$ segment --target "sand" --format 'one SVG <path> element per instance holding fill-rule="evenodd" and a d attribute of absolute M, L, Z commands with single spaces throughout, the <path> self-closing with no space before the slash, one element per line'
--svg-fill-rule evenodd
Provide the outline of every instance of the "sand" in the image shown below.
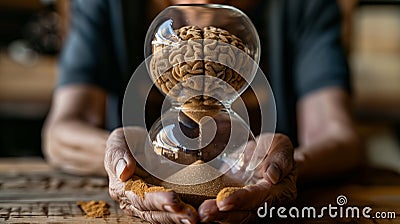
<path fill-rule="evenodd" d="M 237 191 L 243 188 L 241 187 L 227 187 L 223 189 L 218 193 L 218 194 L 216 198 L 217 201 L 222 201 L 229 197 L 230 196 Z"/>
<path fill-rule="evenodd" d="M 158 192 L 173 191 L 177 193 L 184 202 L 192 205 L 197 208 L 204 200 L 218 198 L 218 194 L 221 201 L 233 193 L 232 189 L 240 189 L 243 185 L 232 181 L 227 176 L 223 175 L 216 169 L 200 160 L 199 160 L 175 173 L 163 181 L 152 177 L 150 177 L 143 179 L 136 177 L 127 181 L 125 184 L 125 190 L 133 192 L 138 195 L 143 199 L 145 199 L 145 192 Z M 199 184 L 192 184 L 194 183 L 201 183 Z M 221 189 L 223 193 L 220 193 Z M 178 182 L 181 184 L 176 184 Z"/>
<path fill-rule="evenodd" d="M 102 218 L 106 217 L 110 215 L 109 208 L 108 210 L 109 206 L 106 201 L 91 201 L 87 202 L 83 201 L 79 201 L 81 202 L 77 202 L 77 204 L 84 212 L 86 216 L 86 217 L 97 218 Z"/>
<path fill-rule="evenodd" d="M 131 191 L 135 193 L 135 194 L 139 196 L 143 199 L 145 198 L 145 193 L 158 192 L 166 192 L 171 191 L 171 189 L 167 189 L 161 186 L 150 186 L 140 178 L 134 178 L 136 179 L 131 179 L 126 182 L 125 185 L 125 191 Z"/>
<path fill-rule="evenodd" d="M 198 124 L 200 124 L 200 121 L 203 117 L 208 116 L 212 117 L 219 113 L 224 107 L 218 104 L 214 105 L 206 106 L 202 105 L 198 105 L 194 103 L 187 103 L 182 106 L 182 112 L 184 113 L 191 119 Z"/>
<path fill-rule="evenodd" d="M 226 187 L 242 187 L 242 185 L 229 180 L 226 176 L 222 175 L 219 171 L 205 163 L 198 161 L 182 169 L 169 177 L 164 181 L 160 183 L 162 186 L 173 190 L 180 195 L 181 198 L 184 202 L 189 203 L 196 207 L 200 205 L 204 200 L 216 198 L 219 192 Z M 210 181 L 207 181 L 216 176 L 220 176 L 217 178 Z M 174 184 L 170 182 L 179 182 L 183 184 Z M 192 184 L 190 183 L 201 183 L 199 184 Z"/>

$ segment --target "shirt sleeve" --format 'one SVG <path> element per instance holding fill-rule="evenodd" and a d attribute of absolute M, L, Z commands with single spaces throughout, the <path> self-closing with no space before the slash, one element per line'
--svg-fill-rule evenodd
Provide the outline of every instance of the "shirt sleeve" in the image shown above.
<path fill-rule="evenodd" d="M 330 86 L 338 86 L 348 91 L 350 90 L 349 77 L 349 71 L 346 57 L 341 42 L 341 19 L 339 9 L 336 0 L 311 0 L 307 1 L 303 1 L 303 10 L 299 15 L 297 24 L 295 29 L 295 35 L 288 35 L 297 39 L 291 41 L 295 47 L 294 64 L 294 86 L 296 94 L 299 98 L 309 93 L 318 89 Z"/>
<path fill-rule="evenodd" d="M 96 85 L 105 89 L 110 88 L 107 78 L 110 74 L 117 73 L 116 61 L 113 56 L 113 51 L 110 28 L 109 13 L 107 5 L 107 1 L 101 0 L 92 1 L 82 0 L 75 0 L 71 2 L 71 17 L 69 32 L 60 57 L 59 66 L 58 86 L 83 83 Z"/>

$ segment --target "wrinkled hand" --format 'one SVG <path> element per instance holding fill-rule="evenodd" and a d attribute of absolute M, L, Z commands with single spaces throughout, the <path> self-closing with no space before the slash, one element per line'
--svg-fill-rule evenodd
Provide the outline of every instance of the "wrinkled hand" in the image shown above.
<path fill-rule="evenodd" d="M 191 206 L 186 204 L 181 201 L 176 193 L 172 191 L 166 192 L 159 192 L 145 193 L 145 198 L 143 199 L 131 191 L 124 191 L 124 182 L 131 178 L 134 173 L 139 176 L 146 175 L 145 172 L 138 167 L 136 167 L 136 163 L 126 143 L 123 129 L 121 128 L 112 132 L 107 142 L 106 152 L 104 164 L 109 177 L 109 192 L 111 197 L 120 203 L 120 208 L 129 215 L 136 216 L 153 223 L 196 223 L 198 216 L 196 211 Z M 143 128 L 135 127 L 126 129 L 126 132 L 133 142 L 135 147 L 144 147 L 144 140 L 147 134 Z"/>
<path fill-rule="evenodd" d="M 252 178 L 251 182 L 256 184 L 249 185 L 237 191 L 223 201 L 216 201 L 215 199 L 207 200 L 200 206 L 198 210 L 201 221 L 204 222 L 215 221 L 233 223 L 245 223 L 250 222 L 256 218 L 256 210 L 266 202 L 270 205 L 280 205 L 294 200 L 297 195 L 295 167 L 293 156 L 293 147 L 288 137 L 276 133 L 272 141 L 272 134 L 263 134 L 258 137 L 258 141 L 257 147 L 270 147 L 269 151 L 257 168 Z"/>

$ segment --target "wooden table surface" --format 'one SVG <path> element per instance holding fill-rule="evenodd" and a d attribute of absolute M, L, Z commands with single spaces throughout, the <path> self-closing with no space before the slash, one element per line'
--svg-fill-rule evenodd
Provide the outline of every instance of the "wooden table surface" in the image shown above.
<path fill-rule="evenodd" d="M 52 170 L 41 158 L 1 158 L 0 163 L 0 222 L 17 223 L 125 223 L 143 223 L 140 219 L 126 216 L 117 206 L 108 195 L 107 179 L 98 177 L 83 177 L 70 175 Z M 265 220 L 266 223 L 271 221 L 281 223 L 400 223 L 400 175 L 388 171 L 366 168 L 333 184 L 326 183 L 319 186 L 310 186 L 299 191 L 298 199 L 295 205 L 301 210 L 302 207 L 311 206 L 318 208 L 331 204 L 337 207 L 336 200 L 339 195 L 347 196 L 347 206 L 357 206 L 361 208 L 367 206 L 372 207 L 371 216 L 377 212 L 395 212 L 396 219 L 377 219 L 353 218 L 331 219 L 327 214 L 321 219 L 304 219 L 300 221 L 292 219 L 278 219 L 275 215 L 273 220 Z M 111 216 L 105 218 L 86 218 L 75 202 L 88 200 L 106 200 L 110 205 Z"/>

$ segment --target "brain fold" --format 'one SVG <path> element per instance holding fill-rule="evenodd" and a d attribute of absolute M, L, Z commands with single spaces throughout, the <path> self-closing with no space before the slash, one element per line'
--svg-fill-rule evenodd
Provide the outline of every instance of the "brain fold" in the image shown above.
<path fill-rule="evenodd" d="M 175 34 L 180 38 L 180 42 L 173 44 L 163 44 L 157 41 L 153 41 L 153 54 L 150 63 L 150 70 L 152 78 L 161 91 L 179 102 L 200 105 L 209 105 L 218 104 L 219 100 L 223 100 L 230 97 L 233 91 L 237 91 L 241 89 L 246 85 L 246 80 L 241 76 L 250 77 L 251 64 L 248 50 L 242 40 L 223 29 L 210 26 L 202 29 L 195 26 L 185 26 L 175 30 Z"/>

